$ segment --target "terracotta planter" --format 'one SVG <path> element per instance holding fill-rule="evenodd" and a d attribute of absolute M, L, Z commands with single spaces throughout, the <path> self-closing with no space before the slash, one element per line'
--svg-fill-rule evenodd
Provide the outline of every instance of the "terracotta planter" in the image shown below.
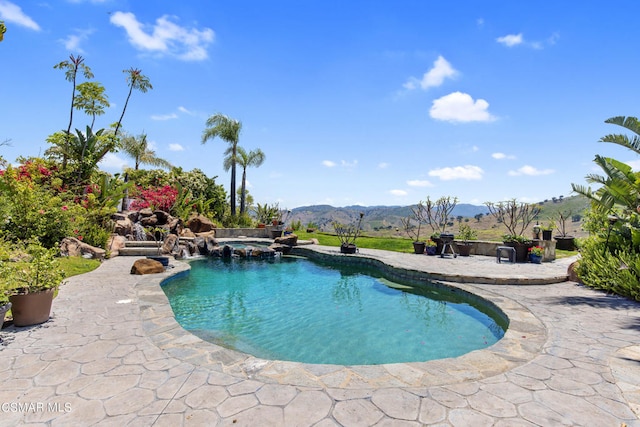
<path fill-rule="evenodd" d="M 257 227 L 257 228 L 262 229 L 266 228 L 266 224 L 262 223 L 259 223 Z"/>
<path fill-rule="evenodd" d="M 425 252 L 426 242 L 422 241 L 414 241 L 413 243 L 414 253 L 417 254 L 422 254 Z"/>
<path fill-rule="evenodd" d="M 355 254 L 356 252 L 356 245 L 354 244 L 344 244 L 340 246 L 340 252 L 346 254 Z"/>
<path fill-rule="evenodd" d="M 13 295 L 9 297 L 12 306 L 13 324 L 18 327 L 29 326 L 43 323 L 49 320 L 54 292 L 54 288 L 49 290 L 21 295 Z"/>

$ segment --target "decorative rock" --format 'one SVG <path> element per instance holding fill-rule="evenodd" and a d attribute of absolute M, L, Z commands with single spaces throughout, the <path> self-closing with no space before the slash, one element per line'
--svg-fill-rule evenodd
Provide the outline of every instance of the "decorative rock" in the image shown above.
<path fill-rule="evenodd" d="M 139 217 L 143 218 L 146 217 L 150 217 L 152 214 L 153 216 L 153 211 L 149 208 L 144 208 L 139 211 Z"/>
<path fill-rule="evenodd" d="M 181 230 L 179 234 L 182 237 L 189 237 L 193 238 L 196 237 L 194 233 L 188 228 L 185 228 Z M 204 238 L 202 241 L 204 242 Z"/>
<path fill-rule="evenodd" d="M 577 274 L 576 269 L 578 265 L 579 261 L 574 261 L 569 265 L 567 269 L 568 279 L 570 281 L 580 283 L 580 280 Z"/>
<path fill-rule="evenodd" d="M 206 253 L 210 253 L 212 251 L 217 247 L 218 247 L 218 243 L 217 242 L 213 236 L 205 236 L 204 239 L 206 249 Z"/>
<path fill-rule="evenodd" d="M 60 245 L 60 252 L 62 256 L 81 256 L 87 258 L 93 258 L 95 259 L 104 260 L 106 252 L 104 249 L 91 246 L 73 237 L 68 237 L 63 239 Z"/>
<path fill-rule="evenodd" d="M 139 222 L 138 221 L 140 216 L 138 211 L 130 211 L 132 212 L 128 212 L 127 216 L 129 220 L 133 223 Z"/>
<path fill-rule="evenodd" d="M 137 259 L 134 263 L 131 269 L 131 274 L 141 275 L 150 274 L 160 273 L 164 272 L 164 268 L 162 264 L 158 261 L 150 259 Z"/>
<path fill-rule="evenodd" d="M 141 218 L 139 222 L 144 227 L 154 227 L 159 224 L 158 223 L 158 219 L 155 215 L 151 215 L 151 216 Z"/>
<path fill-rule="evenodd" d="M 170 217 L 169 221 L 168 221 L 167 225 L 169 229 L 172 234 L 180 235 L 184 228 L 182 222 L 183 221 L 179 218 Z"/>
<path fill-rule="evenodd" d="M 173 253 L 175 247 L 176 249 L 178 241 L 178 236 L 174 234 L 169 234 L 164 240 L 164 242 L 162 246 L 162 253 L 166 254 Z"/>
<path fill-rule="evenodd" d="M 209 219 L 201 214 L 196 214 L 198 215 L 193 216 L 187 221 L 186 225 L 191 231 L 195 233 L 199 233 L 208 232 L 215 229 L 216 225 Z"/>
<path fill-rule="evenodd" d="M 133 234 L 133 224 L 129 218 L 125 217 L 124 218 L 116 220 L 114 228 L 114 233 L 123 236 Z"/>
<path fill-rule="evenodd" d="M 171 219 L 170 215 L 166 212 L 161 210 L 155 210 L 152 214 L 156 216 L 158 225 L 163 225 L 167 224 L 170 220 Z"/>
<path fill-rule="evenodd" d="M 298 237 L 296 234 L 289 234 L 282 237 L 277 237 L 274 241 L 274 243 L 285 245 L 293 246 L 297 245 L 297 241 Z"/>
<path fill-rule="evenodd" d="M 123 236 L 115 234 L 112 234 L 107 242 L 107 249 L 110 253 L 110 257 L 118 256 L 120 249 L 125 248 L 127 239 Z"/>

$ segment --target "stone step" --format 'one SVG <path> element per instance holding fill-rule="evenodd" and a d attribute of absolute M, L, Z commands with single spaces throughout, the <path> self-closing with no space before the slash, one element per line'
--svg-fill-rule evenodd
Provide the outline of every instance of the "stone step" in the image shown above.
<path fill-rule="evenodd" d="M 156 242 L 152 241 L 126 241 L 125 243 L 125 247 L 132 248 L 140 248 L 140 247 L 144 248 L 146 247 L 157 248 L 158 244 Z M 161 247 L 162 243 L 160 243 Z"/>
<path fill-rule="evenodd" d="M 119 250 L 119 256 L 153 256 L 158 255 L 158 251 L 156 247 L 125 247 Z"/>

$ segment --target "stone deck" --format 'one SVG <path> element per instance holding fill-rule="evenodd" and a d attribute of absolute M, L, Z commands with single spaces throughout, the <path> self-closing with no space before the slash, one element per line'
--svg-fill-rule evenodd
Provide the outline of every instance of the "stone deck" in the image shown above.
<path fill-rule="evenodd" d="M 54 302 L 52 319 L 43 325 L 26 328 L 7 327 L 0 332 L 0 426 L 28 425 L 207 426 L 217 425 L 260 426 L 368 426 L 372 425 L 511 426 L 640 426 L 640 303 L 600 293 L 566 281 L 567 259 L 539 265 L 498 264 L 493 257 L 444 258 L 361 249 L 358 255 L 365 262 L 383 263 L 393 269 L 445 280 L 494 302 L 512 321 L 506 336 L 492 347 L 457 358 L 426 362 L 369 366 L 306 365 L 298 363 L 261 360 L 202 341 L 177 325 L 159 284 L 172 274 L 187 274 L 188 264 L 177 262 L 165 275 L 133 276 L 128 273 L 136 257 L 119 257 L 106 261 L 97 271 L 68 279 Z M 336 248 L 316 246 L 311 249 L 323 256 L 338 255 Z"/>

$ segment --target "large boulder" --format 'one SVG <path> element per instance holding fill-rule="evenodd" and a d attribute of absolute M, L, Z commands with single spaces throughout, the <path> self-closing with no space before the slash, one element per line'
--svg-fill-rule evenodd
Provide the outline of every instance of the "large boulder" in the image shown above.
<path fill-rule="evenodd" d="M 63 239 L 60 245 L 60 252 L 62 256 L 81 256 L 85 258 L 92 258 L 102 260 L 104 260 L 106 252 L 104 249 L 91 246 L 73 237 L 68 237 Z"/>
<path fill-rule="evenodd" d="M 161 273 L 165 271 L 163 266 L 161 262 L 155 260 L 143 258 L 135 261 L 131 269 L 131 274 L 140 275 Z"/>
<path fill-rule="evenodd" d="M 152 213 L 157 219 L 157 224 L 160 225 L 164 225 L 168 223 L 172 217 L 167 212 L 160 210 L 156 210 Z"/>
<path fill-rule="evenodd" d="M 120 249 L 125 248 L 127 239 L 123 236 L 115 234 L 112 234 L 107 242 L 107 249 L 109 252 L 109 256 L 112 257 L 118 256 Z"/>
<path fill-rule="evenodd" d="M 153 214 L 150 216 L 142 217 L 139 222 L 143 227 L 150 227 L 152 228 L 158 225 L 159 225 L 159 223 L 158 218 L 154 215 Z"/>
<path fill-rule="evenodd" d="M 125 216 L 125 217 L 115 220 L 114 233 L 121 236 L 125 236 L 133 234 L 133 222 L 129 218 Z"/>
<path fill-rule="evenodd" d="M 290 233 L 292 234 L 286 234 L 286 235 L 282 237 L 278 237 L 274 240 L 274 244 L 275 243 L 283 245 L 293 246 L 297 245 L 298 236 L 296 234 Z"/>
<path fill-rule="evenodd" d="M 150 217 L 152 214 L 153 216 L 153 211 L 149 208 L 144 208 L 140 210 L 139 209 L 138 216 L 139 214 L 139 218 Z"/>
<path fill-rule="evenodd" d="M 198 213 L 197 215 L 190 217 L 186 224 L 187 228 L 189 228 L 192 232 L 197 233 L 202 233 L 209 232 L 215 229 L 216 225 L 208 218 Z"/>
<path fill-rule="evenodd" d="M 579 283 L 581 282 L 576 271 L 579 261 L 574 261 L 569 265 L 567 270 L 568 280 L 574 282 Z"/>

